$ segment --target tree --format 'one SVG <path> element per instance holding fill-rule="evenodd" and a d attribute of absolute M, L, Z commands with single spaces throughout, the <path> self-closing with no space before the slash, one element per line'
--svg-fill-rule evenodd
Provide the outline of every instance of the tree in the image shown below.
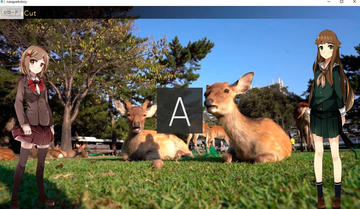
<path fill-rule="evenodd" d="M 236 99 L 238 104 L 239 110 L 245 115 L 252 118 L 256 118 L 263 117 L 270 118 L 274 120 L 286 130 L 288 128 L 294 125 L 293 112 L 296 103 L 296 99 L 294 102 L 294 94 L 288 92 L 287 87 L 280 88 L 279 84 L 275 84 L 266 87 L 260 88 L 253 88 L 249 90 L 246 94 L 238 95 Z"/>
<path fill-rule="evenodd" d="M 178 37 L 176 36 L 168 45 L 166 38 L 155 41 L 152 48 L 148 55 L 149 62 L 142 69 L 142 74 L 139 74 L 138 80 L 145 84 L 136 90 L 139 94 L 151 99 L 154 99 L 156 88 L 173 87 L 188 87 L 191 83 L 199 78 L 199 74 L 195 72 L 201 68 L 200 61 L 205 58 L 214 46 L 214 43 L 207 39 L 206 37 L 194 42 L 189 41 L 186 46 L 182 46 Z"/>
<path fill-rule="evenodd" d="M 310 95 L 310 93 L 311 89 L 313 81 L 314 81 L 313 79 L 309 79 L 308 82 L 307 86 L 307 90 L 302 93 L 301 96 L 305 96 L 305 100 L 307 103 Z"/>
<path fill-rule="evenodd" d="M 9 21 L 4 22 L 0 28 L 4 36 L 8 42 L 19 47 L 19 51 L 33 44 L 40 45 L 48 51 L 53 61 L 49 67 L 48 74 L 48 81 L 55 92 L 64 109 L 63 121 L 62 124 L 61 145 L 64 150 L 71 150 L 71 126 L 78 114 L 81 103 L 89 92 L 93 90 L 94 85 L 98 82 L 101 75 L 110 69 L 122 70 L 117 66 L 122 66 L 129 60 L 134 58 L 131 54 L 136 54 L 143 49 L 133 44 L 136 42 L 135 38 L 131 33 L 133 25 L 133 20 L 101 19 L 102 20 L 91 19 L 81 20 L 77 19 L 55 20 L 45 20 L 41 19 L 27 21 L 22 25 L 17 24 L 17 22 Z M 133 53 L 125 54 L 121 53 L 125 50 Z"/>
<path fill-rule="evenodd" d="M 15 72 L 0 67 L 0 75 L 1 73 L 0 80 L 0 119 L 1 117 L 0 124 L 0 146 L 5 145 L 7 146 L 10 141 L 9 140 L 9 135 L 10 135 L 9 131 L 5 127 L 10 120 L 12 118 L 16 118 L 15 110 L 14 109 L 14 102 L 16 94 L 16 86 L 18 79 Z M 12 127 L 7 127 L 10 128 Z"/>
<path fill-rule="evenodd" d="M 187 86 L 200 76 L 193 71 L 200 69 L 199 61 L 209 53 L 214 44 L 205 38 L 193 43 L 189 42 L 186 47 L 181 46 L 177 37 L 173 40 L 172 44 L 167 44 L 166 39 L 149 42 L 145 39 L 138 38 L 131 34 L 133 24 L 133 20 L 70 20 L 26 20 L 22 22 L 6 21 L 0 26 L 0 30 L 7 42 L 15 46 L 17 55 L 30 45 L 35 44 L 40 45 L 49 52 L 52 62 L 47 73 L 48 81 L 52 88 L 49 92 L 53 96 L 57 96 L 59 102 L 63 108 L 62 126 L 61 143 L 62 148 L 66 150 L 71 149 L 71 143 L 72 125 L 77 117 L 82 103 L 90 92 L 95 92 L 108 102 L 109 118 L 112 125 L 113 148 L 115 144 L 115 112 L 112 104 L 112 100 L 119 97 L 141 102 L 146 98 L 154 99 L 156 87 L 175 86 Z"/>
<path fill-rule="evenodd" d="M 348 78 L 356 96 L 360 94 L 360 45 L 359 45 L 355 47 L 354 47 L 358 54 L 358 56 L 350 55 L 342 55 L 341 61 L 343 65 L 345 73 Z"/>
<path fill-rule="evenodd" d="M 350 84 L 353 89 L 355 96 L 355 100 L 352 109 L 349 110 L 346 117 L 349 122 L 350 120 L 350 123 L 344 125 L 348 132 L 358 135 L 360 133 L 356 133 L 356 129 L 353 129 L 355 126 L 360 124 L 360 115 L 359 117 L 360 109 L 360 97 L 359 99 L 360 91 L 360 45 L 354 47 L 358 54 L 358 56 L 352 55 L 342 55 L 342 56 L 341 60 L 344 68 L 345 73 L 348 78 L 350 82 Z"/>

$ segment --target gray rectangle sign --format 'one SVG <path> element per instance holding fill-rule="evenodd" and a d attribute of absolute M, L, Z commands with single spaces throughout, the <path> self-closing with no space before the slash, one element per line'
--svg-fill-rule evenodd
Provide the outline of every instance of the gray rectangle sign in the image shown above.
<path fill-rule="evenodd" d="M 24 7 L 22 6 L 1 6 L 0 9 L 0 19 L 24 19 Z"/>

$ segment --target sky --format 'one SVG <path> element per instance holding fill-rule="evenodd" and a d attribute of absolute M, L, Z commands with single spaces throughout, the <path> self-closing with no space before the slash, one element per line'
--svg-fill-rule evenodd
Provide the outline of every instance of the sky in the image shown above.
<path fill-rule="evenodd" d="M 190 87 L 202 87 L 217 82 L 234 82 L 247 72 L 254 72 L 255 74 L 252 85 L 257 88 L 269 85 L 281 78 L 290 91 L 300 95 L 307 89 L 307 81 L 313 77 L 312 68 L 316 53 L 315 39 L 322 30 L 329 29 L 335 32 L 342 43 L 340 53 L 346 55 L 357 55 L 354 47 L 360 45 L 360 21 L 353 19 L 140 19 L 135 21 L 135 34 L 141 37 L 153 36 L 155 40 L 166 37 L 169 42 L 177 35 L 181 43 L 186 46 L 189 41 L 193 42 L 206 37 L 215 44 L 211 52 L 200 62 L 202 69 L 196 72 L 200 74 L 199 79 L 191 84 Z"/>

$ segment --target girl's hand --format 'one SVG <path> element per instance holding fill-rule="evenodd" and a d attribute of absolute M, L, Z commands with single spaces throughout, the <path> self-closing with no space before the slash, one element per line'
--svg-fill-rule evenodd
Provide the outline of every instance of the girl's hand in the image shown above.
<path fill-rule="evenodd" d="M 51 128 L 51 131 L 54 136 L 54 125 L 53 125 L 49 128 Z"/>
<path fill-rule="evenodd" d="M 27 124 L 26 124 L 22 126 L 23 131 L 25 135 L 31 135 L 32 134 L 30 126 Z"/>
<path fill-rule="evenodd" d="M 345 116 L 343 116 L 342 119 L 342 127 L 345 123 Z"/>

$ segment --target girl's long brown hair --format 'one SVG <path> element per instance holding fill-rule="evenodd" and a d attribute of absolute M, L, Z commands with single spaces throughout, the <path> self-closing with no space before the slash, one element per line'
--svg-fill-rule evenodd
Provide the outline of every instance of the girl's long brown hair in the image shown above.
<path fill-rule="evenodd" d="M 354 93 L 344 72 L 343 67 L 341 63 L 339 50 L 341 43 L 334 32 L 330 30 L 323 30 L 318 36 L 315 41 L 316 46 L 326 43 L 330 43 L 334 45 L 333 53 L 331 59 L 330 63 L 328 64 L 329 68 L 326 73 L 326 78 L 330 85 L 333 85 L 333 67 L 335 63 L 339 65 L 340 84 L 342 91 L 343 101 L 346 107 L 346 111 L 350 110 L 353 104 L 354 100 Z M 313 72 L 315 77 L 315 75 L 318 63 L 326 61 L 321 56 L 318 46 L 317 50 L 317 54 L 315 62 L 313 66 Z M 309 100 L 309 104 L 310 103 L 314 87 L 314 82 L 310 92 Z"/>

